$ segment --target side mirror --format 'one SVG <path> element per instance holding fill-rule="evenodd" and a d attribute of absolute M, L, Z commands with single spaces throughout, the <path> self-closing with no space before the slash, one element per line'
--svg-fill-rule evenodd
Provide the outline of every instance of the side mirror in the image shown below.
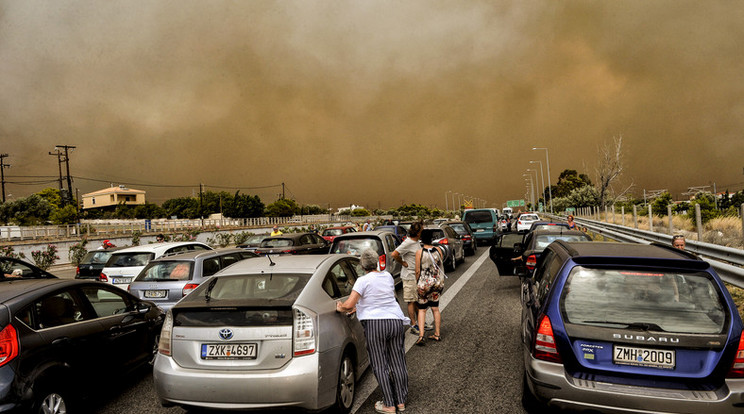
<path fill-rule="evenodd" d="M 136 312 L 140 314 L 145 314 L 149 312 L 151 308 L 151 306 L 147 304 L 141 302 L 137 304 L 136 308 Z"/>

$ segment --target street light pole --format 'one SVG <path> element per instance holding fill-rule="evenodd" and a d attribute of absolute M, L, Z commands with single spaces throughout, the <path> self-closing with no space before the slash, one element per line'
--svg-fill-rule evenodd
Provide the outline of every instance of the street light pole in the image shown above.
<path fill-rule="evenodd" d="M 541 194 L 544 199 L 545 197 L 544 191 L 545 187 L 544 177 L 543 173 L 542 162 L 538 160 L 539 161 L 530 161 L 530 163 L 539 163 L 540 167 L 540 174 L 542 187 L 541 188 Z"/>
<path fill-rule="evenodd" d="M 548 185 L 550 201 L 550 206 L 551 214 L 554 214 L 553 205 L 551 183 L 550 173 L 549 154 L 548 148 L 534 147 L 531 149 L 536 150 L 545 150 L 546 152 L 547 174 L 548 172 Z"/>
<path fill-rule="evenodd" d="M 447 193 L 450 193 L 451 191 L 452 190 L 447 190 L 449 191 L 445 192 L 445 211 L 446 213 L 449 209 L 448 208 L 448 198 Z"/>
<path fill-rule="evenodd" d="M 530 189 L 530 193 L 531 203 L 534 208 L 534 184 L 531 173 L 527 174 L 523 174 L 523 177 L 528 177 L 529 179 Z"/>
<path fill-rule="evenodd" d="M 531 173 L 533 172 L 535 173 L 535 177 L 534 181 L 535 185 L 535 203 L 533 203 L 533 207 L 534 211 L 538 211 L 540 209 L 536 208 L 535 207 L 540 204 L 539 203 L 539 198 L 540 198 L 538 190 L 537 192 L 538 175 L 538 171 L 535 169 L 528 169 L 527 171 Z"/>

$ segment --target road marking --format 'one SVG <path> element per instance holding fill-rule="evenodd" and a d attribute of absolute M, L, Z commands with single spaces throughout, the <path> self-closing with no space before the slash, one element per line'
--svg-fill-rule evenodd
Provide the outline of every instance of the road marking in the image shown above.
<path fill-rule="evenodd" d="M 487 248 L 479 257 L 460 278 L 448 289 L 443 294 L 440 301 L 440 311 L 441 313 L 482 265 L 489 256 Z M 370 367 L 364 377 L 362 381 L 357 384 L 357 392 L 355 398 L 355 402 L 350 413 L 356 413 L 361 406 L 378 386 L 375 376 Z M 417 339 L 417 337 L 406 332 L 405 347 L 406 353 L 413 347 Z M 433 322 L 433 317 L 430 312 L 427 312 L 427 322 Z"/>

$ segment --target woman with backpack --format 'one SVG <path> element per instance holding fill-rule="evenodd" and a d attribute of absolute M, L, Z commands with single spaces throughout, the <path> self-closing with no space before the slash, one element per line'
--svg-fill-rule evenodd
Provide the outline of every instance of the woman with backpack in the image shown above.
<path fill-rule="evenodd" d="M 425 345 L 425 337 L 424 339 L 426 310 L 431 307 L 434 318 L 434 333 L 427 338 L 439 342 L 441 339 L 440 333 L 441 323 L 441 314 L 439 310 L 439 299 L 444 287 L 444 280 L 445 276 L 443 260 L 444 256 L 442 249 L 432 245 L 432 233 L 426 233 L 421 236 L 423 247 L 416 253 L 415 270 L 415 275 L 417 283 L 418 301 L 418 311 L 419 337 L 415 345 L 421 346 Z"/>

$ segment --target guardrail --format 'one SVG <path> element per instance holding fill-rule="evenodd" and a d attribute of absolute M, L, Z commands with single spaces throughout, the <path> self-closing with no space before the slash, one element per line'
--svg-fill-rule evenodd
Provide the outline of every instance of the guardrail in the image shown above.
<path fill-rule="evenodd" d="M 694 253 L 709 262 L 723 280 L 740 288 L 744 288 L 744 264 L 744 250 L 697 241 L 686 240 L 686 250 Z M 611 239 L 626 242 L 648 244 L 655 242 L 671 245 L 672 241 L 671 235 L 643 230 L 577 217 L 575 221 L 588 229 Z"/>

